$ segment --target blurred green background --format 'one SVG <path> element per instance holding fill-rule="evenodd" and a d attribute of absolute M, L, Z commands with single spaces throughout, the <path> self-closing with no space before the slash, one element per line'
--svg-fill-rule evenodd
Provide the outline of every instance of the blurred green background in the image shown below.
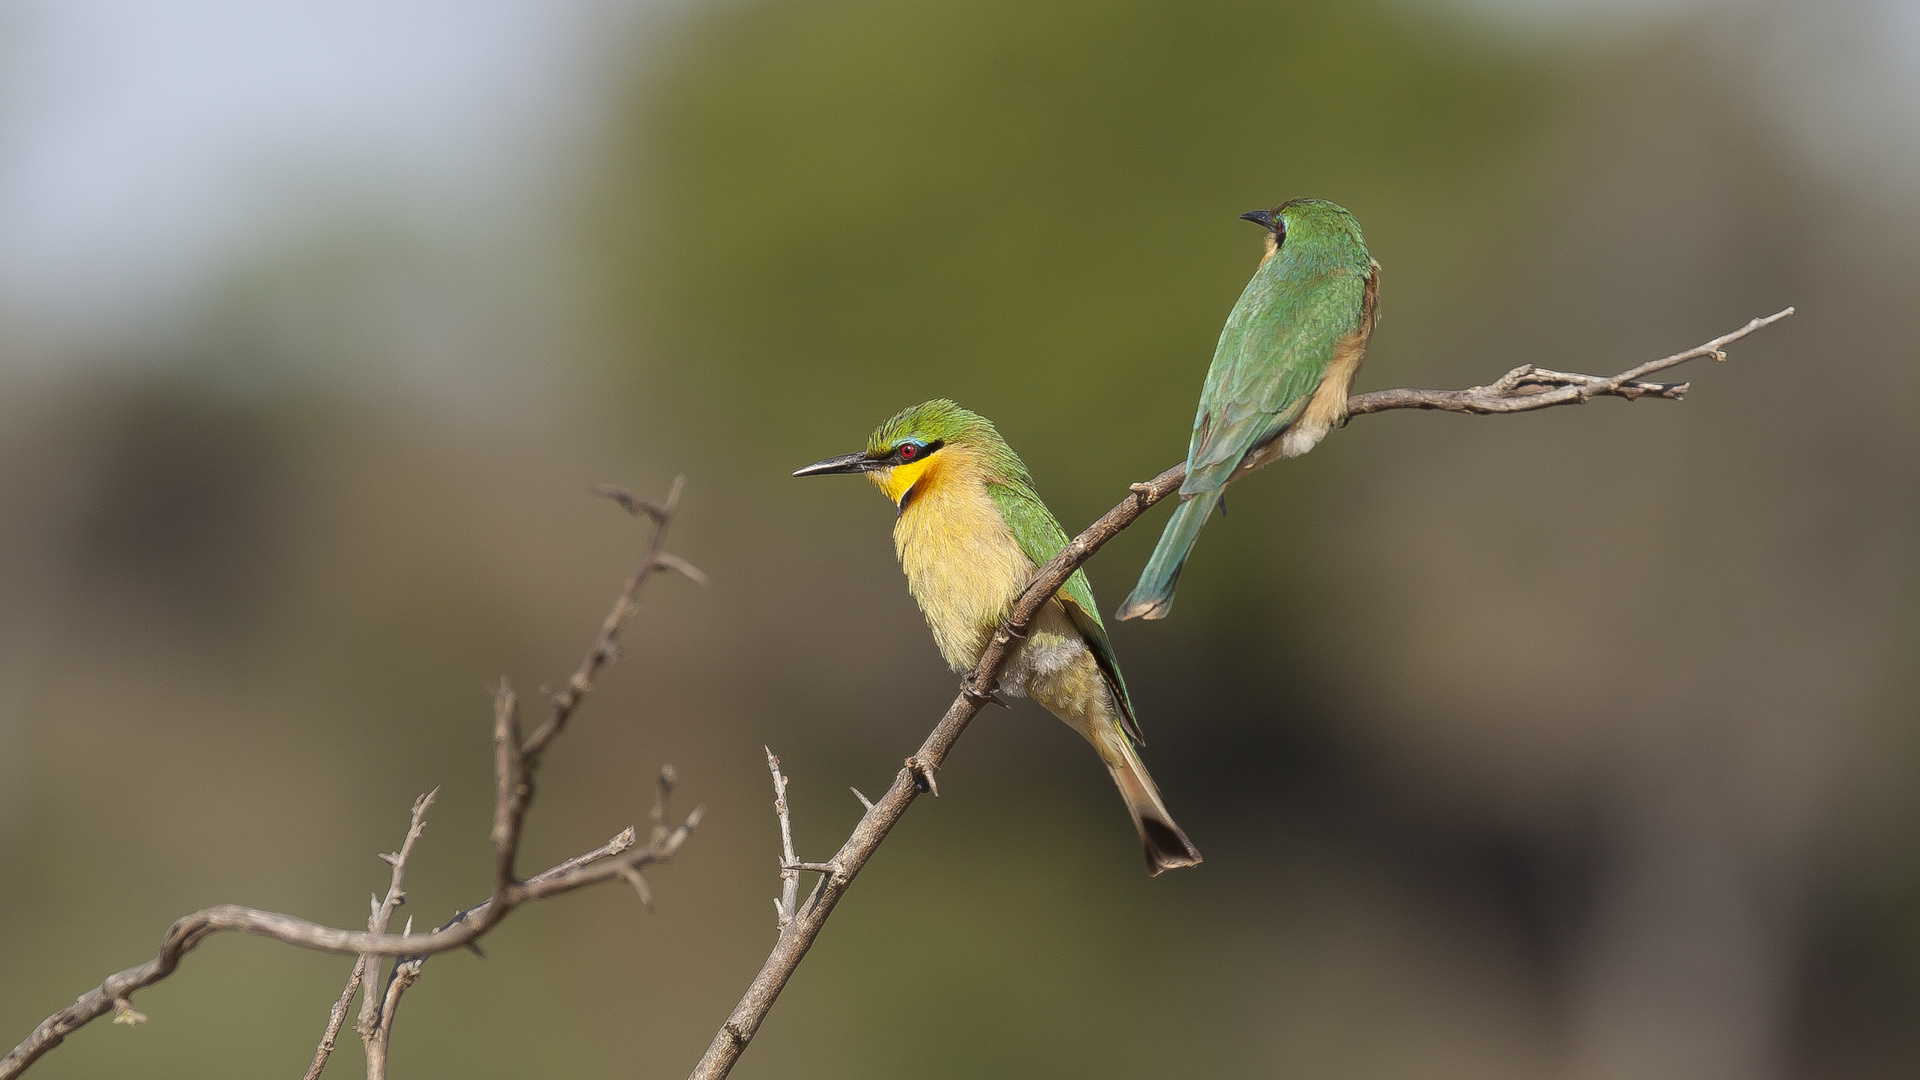
<path fill-rule="evenodd" d="M 1308 193 L 1352 208 L 1382 266 L 1382 320 L 1359 387 L 1472 385 L 1524 362 L 1603 373 L 1692 345 L 1792 303 L 1801 314 L 1700 366 L 1686 403 L 1608 401 L 1513 418 L 1378 415 L 1246 483 L 1197 551 L 1171 621 L 1114 627 L 1165 796 L 1208 862 L 1149 882 L 1110 781 L 1076 737 L 1029 704 L 984 715 L 845 900 L 736 1076 L 1877 1079 L 1920 1071 L 1920 748 L 1915 725 L 1920 440 L 1908 418 L 1920 331 L 1920 4 L 1084 3 L 817 0 L 457 5 L 199 5 L 156 29 L 128 3 L 20 4 L 0 26 L 0 226 L 21 238 L 0 275 L 0 1038 L 10 1043 L 107 973 L 149 957 L 173 917 L 221 901 L 356 925 L 419 791 L 441 786 L 403 910 L 430 925 L 487 890 L 488 682 L 505 672 L 526 695 L 572 670 L 646 535 L 586 488 L 610 480 L 653 494 L 690 477 L 672 546 L 714 579 L 650 583 L 626 650 L 547 761 L 525 851 L 530 871 L 644 820 L 658 764 L 671 760 L 708 822 L 653 880 L 657 911 L 612 887 L 520 911 L 472 955 L 436 958 L 403 1004 L 394 1076 L 682 1076 L 771 947 L 777 837 L 761 746 L 785 760 L 802 858 L 825 858 L 923 735 L 955 691 L 893 564 L 887 507 L 861 482 L 788 480 L 794 466 L 851 449 L 898 407 L 947 395 L 995 419 L 1071 531 L 1179 457 L 1215 334 L 1260 251 L 1240 211 Z M 35 1068 L 43 1077 L 299 1075 L 351 961 L 225 936 L 135 1002 L 150 1024 L 87 1027 Z M 1123 596 L 1160 527 L 1157 513 L 1090 565 L 1103 604 Z M 361 1069 L 349 1037 L 329 1076 Z"/>

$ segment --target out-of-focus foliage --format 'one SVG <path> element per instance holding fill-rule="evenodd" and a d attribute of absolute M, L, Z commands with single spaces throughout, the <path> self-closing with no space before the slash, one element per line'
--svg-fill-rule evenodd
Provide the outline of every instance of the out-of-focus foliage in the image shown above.
<path fill-rule="evenodd" d="M 681 402 L 694 394 L 729 422 L 727 447 L 758 453 L 855 437 L 864 420 L 941 393 L 971 404 L 1020 434 L 1020 445 L 1061 457 L 1057 487 L 1113 480 L 1112 456 L 1151 432 L 1150 457 L 1126 456 L 1125 469 L 1164 459 L 1189 418 L 1170 406 L 1198 386 L 1223 314 L 1259 255 L 1259 231 L 1234 215 L 1304 193 L 1339 199 L 1360 214 L 1401 303 L 1441 305 L 1424 283 L 1457 280 L 1495 259 L 1527 217 L 1533 166 L 1556 84 L 1536 62 L 1477 41 L 1445 22 L 1374 4 L 930 3 L 836 0 L 727 7 L 698 18 L 680 47 L 648 73 L 646 102 L 609 198 L 624 222 L 608 249 L 625 308 L 647 314 L 650 341 L 680 362 L 646 367 L 647 384 Z"/>

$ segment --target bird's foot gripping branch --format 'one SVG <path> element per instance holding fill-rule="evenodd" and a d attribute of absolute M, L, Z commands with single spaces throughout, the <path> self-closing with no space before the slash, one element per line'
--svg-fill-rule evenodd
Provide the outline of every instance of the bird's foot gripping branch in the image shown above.
<path fill-rule="evenodd" d="M 420 977 L 428 956 L 458 948 L 478 949 L 478 941 L 521 905 L 615 879 L 627 882 L 652 906 L 642 867 L 671 860 L 701 820 L 698 806 L 673 826 L 667 803 L 675 781 L 672 765 L 661 769 L 648 842 L 642 845 L 631 826 L 604 845 L 521 880 L 514 869 L 540 756 L 567 724 L 602 668 L 616 656 L 620 628 L 634 614 L 642 585 L 657 570 L 671 570 L 704 585 L 704 574 L 662 548 L 685 481 L 677 478 L 665 503 L 656 503 L 614 487 L 595 489 L 634 514 L 651 517 L 654 528 L 646 559 L 626 581 L 593 644 L 562 690 L 552 695 L 547 717 L 531 735 L 521 737 L 516 696 L 503 678 L 494 697 L 494 812 L 490 837 L 494 851 L 492 894 L 429 932 L 413 935 L 410 918 L 400 934 L 388 933 L 390 917 L 405 900 L 403 877 L 437 790 L 416 798 L 405 838 L 397 851 L 380 855 L 392 870 L 386 896 L 375 903 L 365 932 L 328 927 L 289 915 L 224 904 L 181 917 L 167 931 L 157 958 L 112 975 L 46 1020 L 0 1061 L 0 1080 L 16 1078 L 78 1028 L 111 1012 L 115 1023 L 136 1024 L 148 1019 L 131 1007 L 131 995 L 171 975 L 185 955 L 212 934 L 229 930 L 271 938 L 302 948 L 355 956 L 344 991 L 333 1006 L 305 1080 L 314 1080 L 326 1065 L 356 992 L 363 998 L 355 1029 L 365 1045 L 369 1080 L 384 1078 L 390 1038 L 400 997 Z M 382 980 L 382 960 L 395 958 Z"/>
<path fill-rule="evenodd" d="M 922 745 L 878 801 L 853 790 L 866 812 L 832 859 L 825 863 L 800 863 L 794 855 L 785 794 L 786 779 L 769 750 L 782 838 L 782 895 L 776 899 L 778 937 L 768 958 L 691 1073 L 691 1080 L 718 1080 L 728 1075 L 851 883 L 923 789 L 919 778 L 936 770 L 988 698 L 973 688 L 997 685 L 999 673 L 1043 607 L 1105 543 L 1137 521 L 1148 509 L 1180 490 L 1187 468 L 1181 463 L 1148 481 L 1131 484 L 1126 498 L 1064 546 L 1031 576 L 1009 615 L 990 638 L 963 687 Z M 1724 347 L 1794 314 L 1788 307 L 1696 347 L 1604 377 L 1558 372 L 1523 364 L 1488 385 L 1459 390 L 1391 389 L 1353 395 L 1346 402 L 1347 417 L 1400 409 L 1420 409 L 1482 414 L 1515 413 L 1586 402 L 1596 397 L 1681 399 L 1690 384 L 1648 383 L 1647 377 L 1702 357 L 1726 360 Z M 798 874 L 804 870 L 823 874 L 804 904 L 798 902 Z M 846 472 L 876 459 L 856 454 L 821 464 Z"/>

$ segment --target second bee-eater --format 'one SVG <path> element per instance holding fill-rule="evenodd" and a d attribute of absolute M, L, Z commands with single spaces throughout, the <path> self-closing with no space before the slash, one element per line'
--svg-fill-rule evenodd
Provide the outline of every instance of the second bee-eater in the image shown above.
<path fill-rule="evenodd" d="M 896 507 L 895 546 L 912 594 L 925 615 L 941 654 L 955 672 L 970 672 L 1035 571 L 1066 547 L 1069 538 L 1036 493 L 1026 467 L 988 420 L 945 399 L 910 407 L 878 427 L 863 451 L 821 461 L 796 471 L 794 476 L 864 473 Z M 1113 776 L 1139 834 L 1150 874 L 1199 863 L 1202 858 L 1170 816 L 1138 753 L 1141 740 L 1128 692 L 1084 573 L 1076 571 L 1037 615 L 1002 667 L 997 688 L 1034 699 L 1090 742 Z"/>
<path fill-rule="evenodd" d="M 1170 614 L 1176 582 L 1199 534 L 1231 481 L 1278 458 L 1304 455 L 1344 418 L 1350 386 L 1363 358 L 1377 315 L 1378 264 L 1371 259 L 1357 221 L 1345 208 L 1320 199 L 1294 199 L 1275 208 L 1240 215 L 1267 229 L 1265 256 L 1228 317 L 1205 380 L 1193 428 L 1181 498 L 1137 584 L 1117 613 L 1119 619 L 1158 619 Z"/>

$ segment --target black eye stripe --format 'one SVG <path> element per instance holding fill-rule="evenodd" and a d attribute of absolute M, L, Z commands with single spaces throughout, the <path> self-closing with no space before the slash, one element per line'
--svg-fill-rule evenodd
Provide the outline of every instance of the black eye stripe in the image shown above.
<path fill-rule="evenodd" d="M 930 443 L 921 443 L 914 441 L 905 441 L 897 445 L 889 456 L 889 460 L 896 464 L 903 464 L 923 460 L 944 446 L 944 440 L 937 440 Z"/>

